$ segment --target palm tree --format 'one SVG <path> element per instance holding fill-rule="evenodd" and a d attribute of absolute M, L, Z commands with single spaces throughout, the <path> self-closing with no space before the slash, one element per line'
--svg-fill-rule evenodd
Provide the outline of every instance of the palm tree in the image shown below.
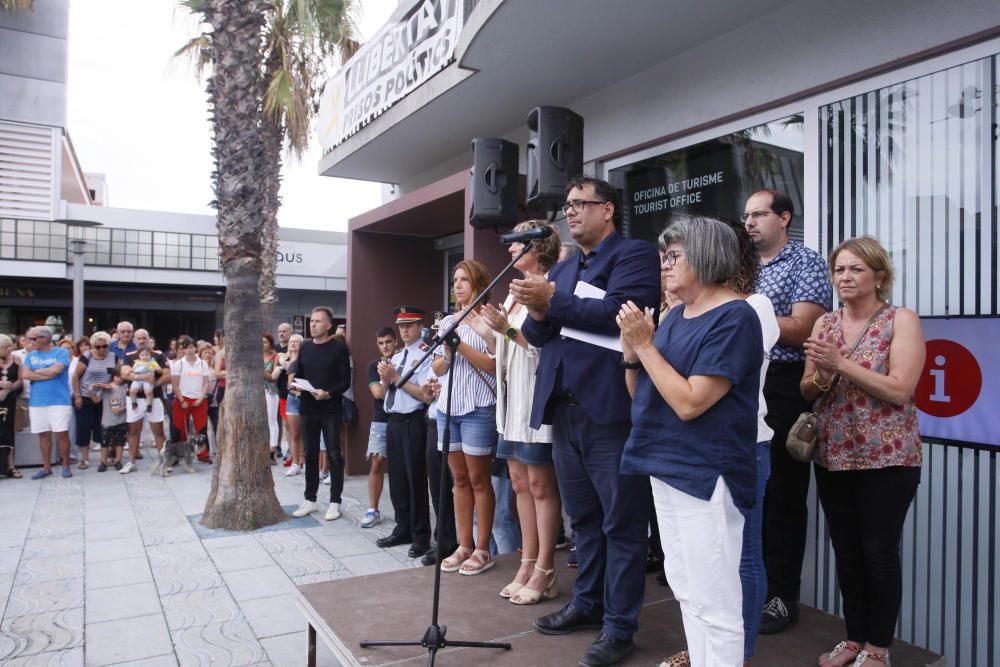
<path fill-rule="evenodd" d="M 211 490 L 201 522 L 205 525 L 246 531 L 287 519 L 276 498 L 267 460 L 267 432 L 260 388 L 260 340 L 253 322 L 270 324 L 270 311 L 274 304 L 281 155 L 285 142 L 299 156 L 307 146 L 318 93 L 315 82 L 326 73 L 332 55 L 344 60 L 357 49 L 353 20 L 354 0 L 256 0 L 244 4 L 236 0 L 184 0 L 181 4 L 201 17 L 212 30 L 196 37 L 175 54 L 193 56 L 199 72 L 211 70 L 208 86 L 215 135 L 216 193 L 221 265 L 227 284 L 225 314 L 227 369 L 227 391 L 220 414 L 217 458 Z"/>
<path fill-rule="evenodd" d="M 227 389 L 220 413 L 217 453 L 211 489 L 201 522 L 208 527 L 245 530 L 277 523 L 287 518 L 276 497 L 268 459 L 267 428 L 261 378 L 258 283 L 261 271 L 263 189 L 261 185 L 265 170 L 261 136 L 263 112 L 260 104 L 262 35 L 269 5 L 266 0 L 198 0 L 188 3 L 211 29 L 210 39 L 204 41 L 199 56 L 212 65 L 207 87 L 213 129 L 214 189 L 220 247 L 220 262 L 226 283 L 224 326 L 226 331 Z"/>
<path fill-rule="evenodd" d="M 266 167 L 262 274 L 260 284 L 263 322 L 266 328 L 270 326 L 273 306 L 276 301 L 277 213 L 280 206 L 279 194 L 282 152 L 284 144 L 296 158 L 300 158 L 308 146 L 321 88 L 318 84 L 331 70 L 351 57 L 360 48 L 354 18 L 359 6 L 355 0 L 273 0 L 265 38 L 263 93 L 265 120 L 263 128 L 264 156 Z"/>

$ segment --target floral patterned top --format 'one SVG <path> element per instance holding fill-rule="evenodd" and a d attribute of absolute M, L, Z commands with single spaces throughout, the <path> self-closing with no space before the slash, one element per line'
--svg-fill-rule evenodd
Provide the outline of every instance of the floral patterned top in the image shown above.
<path fill-rule="evenodd" d="M 922 454 L 916 410 L 911 396 L 903 406 L 893 405 L 876 398 L 842 376 L 832 391 L 819 398 L 814 409 L 818 417 L 818 444 L 814 461 L 831 471 L 878 469 L 893 466 L 921 466 Z M 876 316 L 851 358 L 865 368 L 884 374 L 888 373 L 890 347 L 897 307 L 889 306 Z M 847 354 L 851 348 L 843 341 L 841 309 L 824 315 L 819 335 L 823 339 L 835 341 L 842 354 Z"/>

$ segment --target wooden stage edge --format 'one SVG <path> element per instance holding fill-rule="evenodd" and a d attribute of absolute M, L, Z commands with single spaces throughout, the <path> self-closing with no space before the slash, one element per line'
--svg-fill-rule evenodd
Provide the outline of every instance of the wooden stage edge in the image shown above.
<path fill-rule="evenodd" d="M 360 648 L 361 640 L 420 640 L 430 624 L 434 568 L 416 567 L 397 571 L 299 586 L 297 601 L 309 625 L 309 666 L 316 665 L 316 639 L 322 640 L 344 666 L 373 667 L 427 663 L 428 653 L 422 646 Z M 598 632 L 583 631 L 561 636 L 544 636 L 531 629 L 534 618 L 558 610 L 569 600 L 576 571 L 565 567 L 566 552 L 557 552 L 558 598 L 532 606 L 516 606 L 497 596 L 501 588 L 512 580 L 519 562 L 518 554 L 500 556 L 494 568 L 476 577 L 442 572 L 439 625 L 447 627 L 446 639 L 456 641 L 510 642 L 512 649 L 452 647 L 437 653 L 436 664 L 444 666 L 511 665 L 575 666 Z M 771 667 L 797 667 L 816 664 L 816 658 L 842 638 L 844 631 L 842 619 L 804 606 L 797 624 L 783 634 L 759 637 L 753 664 Z M 635 651 L 625 664 L 653 666 L 685 647 L 680 610 L 669 589 L 656 584 L 654 573 L 647 576 L 644 605 L 639 620 Z M 894 667 L 945 667 L 946 658 L 897 640 L 891 652 Z"/>

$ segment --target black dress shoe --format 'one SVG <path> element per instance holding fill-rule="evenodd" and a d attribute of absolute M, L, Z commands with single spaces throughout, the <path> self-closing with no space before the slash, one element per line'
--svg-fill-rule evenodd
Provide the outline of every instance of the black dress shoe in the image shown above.
<path fill-rule="evenodd" d="M 539 618 L 534 621 L 533 626 L 539 633 L 550 635 L 561 635 L 584 629 L 600 629 L 602 625 L 602 616 L 589 616 L 577 610 L 570 602 L 559 611 Z"/>
<path fill-rule="evenodd" d="M 615 640 L 601 633 L 579 661 L 580 667 L 613 667 L 621 664 L 632 652 L 634 648 L 634 643 L 632 639 L 624 640 Z"/>
<path fill-rule="evenodd" d="M 381 548 L 387 548 L 403 544 L 407 544 L 412 542 L 412 538 L 407 536 L 402 535 L 390 534 L 389 536 L 381 538 L 376 541 L 376 545 Z"/>
<path fill-rule="evenodd" d="M 432 545 L 428 551 L 426 552 L 421 560 L 421 564 L 425 566 L 432 566 L 438 564 L 437 549 L 436 545 Z M 442 552 L 446 558 L 457 550 L 458 546 L 451 546 L 443 548 Z"/>
<path fill-rule="evenodd" d="M 429 545 L 424 544 L 422 545 L 413 544 L 409 549 L 407 554 L 409 558 L 417 558 L 422 556 L 426 554 L 430 549 Z"/>

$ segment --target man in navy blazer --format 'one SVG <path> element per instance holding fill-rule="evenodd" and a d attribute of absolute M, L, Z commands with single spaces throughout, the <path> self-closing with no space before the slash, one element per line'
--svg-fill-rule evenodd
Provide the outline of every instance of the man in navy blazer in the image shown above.
<path fill-rule="evenodd" d="M 565 208 L 572 236 L 583 252 L 554 266 L 547 279 L 536 277 L 512 281 L 513 297 L 529 309 L 523 332 L 529 343 L 541 349 L 531 421 L 532 428 L 548 422 L 554 427 L 553 457 L 562 500 L 573 525 L 579 567 L 572 600 L 561 611 L 536 619 L 535 629 L 544 634 L 563 634 L 585 628 L 601 628 L 601 632 L 579 663 L 586 666 L 617 665 L 631 653 L 644 589 L 648 516 L 648 478 L 618 474 L 622 451 L 630 429 L 630 404 L 619 352 L 566 335 L 565 328 L 617 338 L 620 332 L 615 320 L 619 307 L 629 299 L 642 307 L 658 308 L 660 297 L 659 256 L 652 244 L 623 238 L 615 228 L 621 216 L 618 192 L 606 181 L 580 176 L 568 184 Z M 583 298 L 574 294 L 582 282 L 604 292 L 603 297 Z"/>

